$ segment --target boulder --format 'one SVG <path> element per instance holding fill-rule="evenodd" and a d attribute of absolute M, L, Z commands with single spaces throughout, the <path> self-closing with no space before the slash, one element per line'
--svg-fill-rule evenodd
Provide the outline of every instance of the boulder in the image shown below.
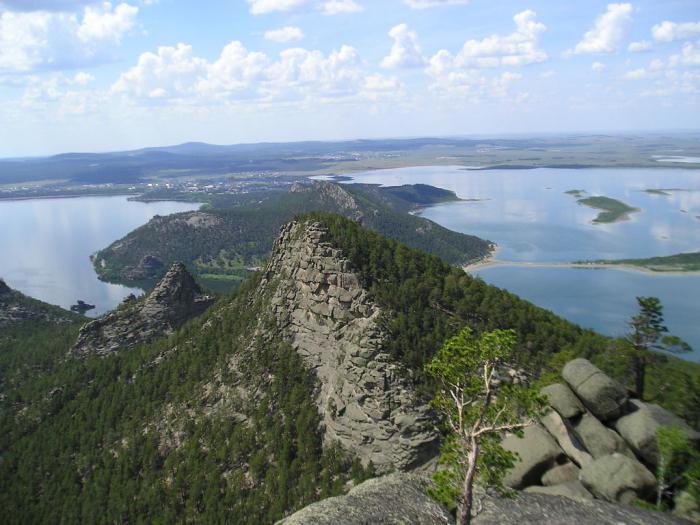
<path fill-rule="evenodd" d="M 657 466 L 659 461 L 659 453 L 657 435 L 658 428 L 662 426 L 676 426 L 683 430 L 690 440 L 696 442 L 700 441 L 700 433 L 692 429 L 685 421 L 659 406 L 654 404 L 649 404 L 636 399 L 629 402 L 629 413 L 624 415 L 614 423 L 615 428 L 631 447 L 637 455 L 650 465 Z"/>
<path fill-rule="evenodd" d="M 621 415 L 628 398 L 625 387 L 609 377 L 587 360 L 578 358 L 571 361 L 565 366 L 562 372 L 563 377 L 583 403 L 594 415 L 603 421 L 614 419 Z"/>
<path fill-rule="evenodd" d="M 656 477 L 643 465 L 639 461 L 618 453 L 614 453 L 597 459 L 582 468 L 580 475 L 580 482 L 596 496 L 607 501 L 629 504 L 638 498 L 644 498 L 653 492 L 656 487 Z"/>
<path fill-rule="evenodd" d="M 557 383 L 546 386 L 541 390 L 541 394 L 547 397 L 549 405 L 553 408 L 564 418 L 570 419 L 582 414 L 585 410 L 584 406 L 569 387 L 561 383 Z"/>
<path fill-rule="evenodd" d="M 640 525 L 691 525 L 690 523 L 667 513 L 659 512 L 592 499 L 571 499 L 559 496 L 521 492 L 512 497 L 487 497 L 478 499 L 481 509 L 477 516 L 472 521 L 472 525 Z M 387 521 L 375 522 L 367 521 L 361 522 L 357 524 L 381 523 L 385 525 L 398 522 Z"/>
<path fill-rule="evenodd" d="M 561 484 L 577 480 L 580 472 L 580 468 L 570 461 L 553 467 L 544 474 L 541 479 L 543 485 L 548 486 L 560 485 Z"/>
<path fill-rule="evenodd" d="M 589 500 L 593 499 L 593 495 L 586 489 L 580 481 L 576 480 L 572 480 L 561 484 L 546 486 L 535 486 L 527 487 L 523 492 L 545 494 L 570 498 L 570 499 Z"/>
<path fill-rule="evenodd" d="M 555 410 L 549 408 L 541 418 L 541 423 L 546 429 L 555 439 L 566 455 L 578 465 L 581 466 L 593 460 L 567 421 Z"/>
<path fill-rule="evenodd" d="M 550 434 L 542 426 L 535 424 L 524 429 L 524 436 L 520 438 L 514 435 L 509 435 L 503 440 L 502 445 L 506 450 L 516 453 L 518 457 L 513 468 L 507 473 L 504 481 L 507 486 L 518 489 L 530 485 L 539 484 L 542 474 L 551 468 L 563 454 L 561 449 Z"/>
<path fill-rule="evenodd" d="M 392 474 L 387 476 L 366 481 L 351 490 L 347 495 L 330 498 L 311 504 L 279 522 L 278 525 L 356 525 L 365 524 L 446 525 L 454 523 L 448 511 L 426 494 L 431 484 L 429 480 L 416 475 L 400 474 Z"/>
<path fill-rule="evenodd" d="M 624 440 L 614 431 L 608 428 L 597 419 L 590 414 L 586 413 L 581 416 L 578 420 L 572 421 L 572 426 L 580 442 L 591 455 L 595 459 L 618 452 L 631 457 L 635 456 Z"/>

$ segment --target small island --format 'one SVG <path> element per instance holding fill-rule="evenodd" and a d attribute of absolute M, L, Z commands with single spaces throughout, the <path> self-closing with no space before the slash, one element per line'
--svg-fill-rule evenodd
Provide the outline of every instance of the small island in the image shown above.
<path fill-rule="evenodd" d="M 639 212 L 640 209 L 628 205 L 618 200 L 609 197 L 601 196 L 593 196 L 581 199 L 578 199 L 578 203 L 595 209 L 602 210 L 592 222 L 596 224 L 603 223 L 612 223 L 628 219 L 630 213 Z"/>
<path fill-rule="evenodd" d="M 632 266 L 637 267 L 656 272 L 696 272 L 700 271 L 700 252 L 691 252 L 672 255 L 637 259 L 604 260 L 594 261 L 591 264 L 617 265 Z"/>
<path fill-rule="evenodd" d="M 647 189 L 643 191 L 648 194 L 654 195 L 669 196 L 671 195 L 668 190 L 664 189 Z"/>
<path fill-rule="evenodd" d="M 583 198 L 584 194 L 586 194 L 586 190 L 576 189 L 573 189 L 569 190 L 564 192 L 564 193 L 575 197 L 578 199 Z"/>

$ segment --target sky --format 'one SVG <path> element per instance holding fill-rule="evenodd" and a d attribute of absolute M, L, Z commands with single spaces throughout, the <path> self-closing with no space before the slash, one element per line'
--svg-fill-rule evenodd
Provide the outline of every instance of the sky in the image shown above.
<path fill-rule="evenodd" d="M 127 0 L 121 3 L 85 0 L 0 0 L 0 157 L 17 157 L 73 151 L 110 151 L 194 141 L 225 143 L 394 137 L 638 131 L 698 129 L 700 120 L 700 0 L 639 0 L 615 3 L 593 0 Z"/>

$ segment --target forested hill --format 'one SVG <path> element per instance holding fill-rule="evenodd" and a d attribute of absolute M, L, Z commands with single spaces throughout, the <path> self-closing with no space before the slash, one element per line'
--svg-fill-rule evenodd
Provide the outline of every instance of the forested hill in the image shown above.
<path fill-rule="evenodd" d="M 284 228 L 265 270 L 167 338 L 115 352 L 105 357 L 67 358 L 70 337 L 34 337 L 31 369 L 22 361 L 8 364 L 0 390 L 0 503 L 5 523 L 271 523 L 308 503 L 343 491 L 349 479 L 360 480 L 372 474 L 374 463 L 362 467 L 357 458 L 377 458 L 376 469 L 390 470 L 391 462 L 408 469 L 424 460 L 434 442 L 422 404 L 432 387 L 421 374 L 422 366 L 445 340 L 466 323 L 481 331 L 497 327 L 517 329 L 519 362 L 535 375 L 547 374 L 575 355 L 588 357 L 623 382 L 631 376 L 616 342 L 578 327 L 442 262 L 438 257 L 408 247 L 337 215 L 317 214 L 302 216 Z M 659 357 L 648 376 L 649 401 L 659 402 L 698 426 L 699 376 L 697 366 Z M 18 345 L 0 338 L 0 356 Z M 352 420 L 353 433 L 343 431 Z"/>
<path fill-rule="evenodd" d="M 383 188 L 365 185 L 341 185 L 329 182 L 316 182 L 310 185 L 294 185 L 290 192 L 274 195 L 264 200 L 247 203 L 227 209 L 210 209 L 155 218 L 98 253 L 94 259 L 96 270 L 103 279 L 121 283 L 151 285 L 176 261 L 183 261 L 194 275 L 207 285 L 213 281 L 235 284 L 250 275 L 250 268 L 260 266 L 269 252 L 281 225 L 298 213 L 320 211 L 336 213 L 357 221 L 364 226 L 412 246 L 434 254 L 451 264 L 461 264 L 483 257 L 491 249 L 491 243 L 476 237 L 451 231 L 429 220 L 408 213 L 425 205 L 459 199 L 452 192 L 423 185 Z"/>

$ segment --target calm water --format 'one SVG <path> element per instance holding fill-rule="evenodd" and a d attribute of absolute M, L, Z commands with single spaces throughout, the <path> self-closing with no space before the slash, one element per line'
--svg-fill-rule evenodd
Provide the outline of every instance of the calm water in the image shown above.
<path fill-rule="evenodd" d="M 662 168 L 646 169 L 585 169 L 469 170 L 453 167 L 416 167 L 353 174 L 353 182 L 374 183 L 388 185 L 422 183 L 453 190 L 460 198 L 477 200 L 443 204 L 427 208 L 421 215 L 453 230 L 472 234 L 498 242 L 497 258 L 508 261 L 551 262 L 655 256 L 700 250 L 700 171 Z M 622 335 L 626 329 L 626 321 L 636 310 L 636 296 L 649 295 L 658 296 L 664 304 L 667 323 L 672 332 L 686 339 L 696 350 L 691 359 L 700 361 L 700 275 L 649 275 L 615 269 L 527 268 L 515 266 L 482 268 L 476 273 L 489 283 L 509 290 L 572 321 L 610 335 Z M 611 224 L 593 224 L 597 211 L 578 204 L 575 198 L 565 192 L 572 189 L 585 190 L 587 195 L 602 195 L 618 199 L 641 210 L 628 220 Z M 675 189 L 667 195 L 648 194 L 644 189 Z"/>
<path fill-rule="evenodd" d="M 88 256 L 148 221 L 152 216 L 197 209 L 200 205 L 189 203 L 167 202 L 144 203 L 128 201 L 126 196 L 108 197 L 85 197 L 61 199 L 39 199 L 16 201 L 0 201 L 0 277 L 4 278 L 8 285 L 32 297 L 67 308 L 80 299 L 97 306 L 86 315 L 97 316 L 115 307 L 130 293 L 140 294 L 141 290 L 105 283 L 98 280 Z"/>

